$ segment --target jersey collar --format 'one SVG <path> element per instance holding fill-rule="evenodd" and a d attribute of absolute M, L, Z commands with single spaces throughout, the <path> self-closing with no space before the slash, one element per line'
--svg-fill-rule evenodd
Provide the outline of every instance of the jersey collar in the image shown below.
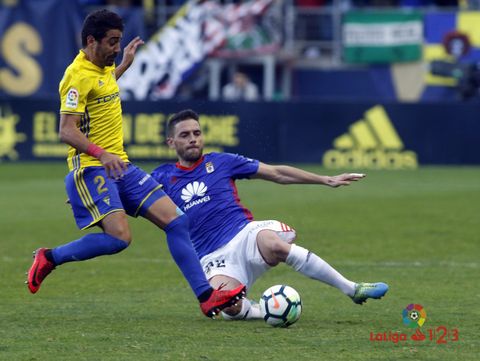
<path fill-rule="evenodd" d="M 202 155 L 202 157 L 191 166 L 189 167 L 182 166 L 179 162 L 176 162 L 175 166 L 179 169 L 186 171 L 190 171 L 194 169 L 200 164 L 202 163 L 204 159 L 204 155 Z"/>

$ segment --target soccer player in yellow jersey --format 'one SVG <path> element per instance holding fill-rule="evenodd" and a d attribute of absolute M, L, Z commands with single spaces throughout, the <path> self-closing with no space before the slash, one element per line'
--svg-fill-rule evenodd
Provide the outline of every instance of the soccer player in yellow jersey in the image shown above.
<path fill-rule="evenodd" d="M 81 35 L 83 48 L 65 72 L 59 88 L 61 100 L 60 133 L 61 140 L 69 145 L 68 158 L 69 174 L 65 177 L 66 188 L 77 225 L 83 230 L 98 225 L 103 232 L 88 234 L 75 241 L 53 248 L 39 248 L 34 253 L 34 261 L 28 273 L 28 289 L 35 294 L 45 278 L 55 267 L 67 262 L 80 261 L 103 255 L 118 253 L 128 247 L 132 240 L 127 216 L 143 216 L 165 231 L 170 252 L 198 299 L 203 314 L 212 317 L 222 309 L 236 303 L 245 293 L 245 286 L 241 285 L 233 290 L 213 289 L 206 279 L 190 239 L 188 218 L 171 200 L 152 177 L 131 163 L 123 147 L 122 111 L 117 80 L 133 62 L 137 47 L 144 43 L 138 36 L 125 47 L 121 64 L 116 68 L 114 60 L 121 51 L 120 45 L 123 29 L 122 19 L 116 14 L 107 10 L 99 10 L 88 15 L 84 22 Z"/>

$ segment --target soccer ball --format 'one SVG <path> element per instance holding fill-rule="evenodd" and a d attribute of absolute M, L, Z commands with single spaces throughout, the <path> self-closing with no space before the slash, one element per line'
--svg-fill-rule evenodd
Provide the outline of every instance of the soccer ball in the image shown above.
<path fill-rule="evenodd" d="M 410 314 L 410 318 L 415 321 L 419 318 L 419 315 L 417 311 L 412 311 Z"/>
<path fill-rule="evenodd" d="M 263 294 L 260 300 L 260 306 L 266 323 L 275 327 L 288 327 L 298 320 L 302 311 L 302 304 L 300 296 L 296 290 L 286 285 L 276 285 L 267 289 Z"/>

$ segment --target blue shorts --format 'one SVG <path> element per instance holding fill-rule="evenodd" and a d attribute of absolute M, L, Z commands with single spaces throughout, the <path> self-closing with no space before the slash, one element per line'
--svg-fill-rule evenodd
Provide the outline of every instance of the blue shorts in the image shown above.
<path fill-rule="evenodd" d="M 143 216 L 150 206 L 157 200 L 166 195 L 159 184 L 147 173 L 130 163 L 122 178 L 117 181 L 107 177 L 104 167 L 88 167 L 71 171 L 65 178 L 66 189 L 77 225 L 81 229 L 85 229 L 95 225 L 107 215 L 111 213 L 124 210 L 129 215 L 135 217 L 139 215 Z"/>

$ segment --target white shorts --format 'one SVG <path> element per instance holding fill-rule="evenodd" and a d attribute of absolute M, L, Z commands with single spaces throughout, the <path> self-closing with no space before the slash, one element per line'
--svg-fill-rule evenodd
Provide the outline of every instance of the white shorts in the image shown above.
<path fill-rule="evenodd" d="M 246 285 L 249 290 L 254 282 L 270 267 L 263 259 L 258 249 L 256 239 L 259 232 L 263 230 L 270 230 L 275 231 L 282 240 L 288 243 L 292 243 L 296 236 L 295 230 L 287 225 L 278 221 L 272 220 L 265 221 L 255 221 L 251 222 L 243 229 L 229 242 L 215 251 L 203 257 L 200 261 L 208 280 L 217 275 L 223 275 L 231 277 Z"/>

